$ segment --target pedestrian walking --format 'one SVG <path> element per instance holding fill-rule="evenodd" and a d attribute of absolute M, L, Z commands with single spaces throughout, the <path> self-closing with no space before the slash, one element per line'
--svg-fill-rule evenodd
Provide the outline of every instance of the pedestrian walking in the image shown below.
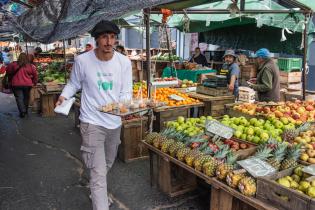
<path fill-rule="evenodd" d="M 120 142 L 121 118 L 116 116 L 103 113 L 98 111 L 98 107 L 111 103 L 120 102 L 131 99 L 132 93 L 132 69 L 130 60 L 126 56 L 114 51 L 114 47 L 117 37 L 120 31 L 117 25 L 108 21 L 101 21 L 92 30 L 91 35 L 95 38 L 96 44 L 96 49 L 87 52 L 76 57 L 70 79 L 58 100 L 56 106 L 60 105 L 65 99 L 69 99 L 78 91 L 82 89 L 81 98 L 80 118 L 81 123 L 80 128 L 82 139 L 82 144 L 81 148 L 83 160 L 89 171 L 90 177 L 90 185 L 93 210 L 108 210 L 111 202 L 108 200 L 106 175 L 114 162 Z"/>
<path fill-rule="evenodd" d="M 28 57 L 26 53 L 21 53 L 19 56 L 17 61 L 9 64 L 6 69 L 6 73 L 9 79 L 10 85 L 15 96 L 17 105 L 20 115 L 21 118 L 24 118 L 28 113 L 28 112 L 30 93 L 32 86 L 37 84 L 38 76 L 36 68 L 34 65 L 30 64 Z"/>

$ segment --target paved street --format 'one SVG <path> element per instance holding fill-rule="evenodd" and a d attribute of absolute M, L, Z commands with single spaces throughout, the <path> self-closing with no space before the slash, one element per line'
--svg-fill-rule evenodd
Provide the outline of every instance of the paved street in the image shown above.
<path fill-rule="evenodd" d="M 87 175 L 81 160 L 79 151 L 80 143 L 80 137 L 78 132 L 74 127 L 73 114 L 68 117 L 59 116 L 51 118 L 43 118 L 34 113 L 26 119 L 19 119 L 13 95 L 0 94 L 0 210 L 90 210 L 91 206 L 87 184 Z M 109 192 L 115 202 L 110 210 L 150 210 L 197 210 L 209 209 L 207 202 L 209 195 L 204 188 L 177 198 L 168 198 L 155 187 L 151 188 L 149 181 L 149 164 L 148 160 L 135 161 L 127 164 L 117 160 L 108 175 L 108 184 Z"/>

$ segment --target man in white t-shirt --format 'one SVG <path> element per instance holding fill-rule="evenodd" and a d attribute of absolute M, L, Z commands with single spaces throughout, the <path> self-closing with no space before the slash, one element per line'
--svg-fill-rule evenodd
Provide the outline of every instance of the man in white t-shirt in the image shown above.
<path fill-rule="evenodd" d="M 84 162 L 90 173 L 90 185 L 93 210 L 108 210 L 111 203 L 107 195 L 107 189 L 106 174 L 111 167 L 116 157 L 118 147 L 120 143 L 121 118 L 116 116 L 103 113 L 98 111 L 99 106 L 115 102 L 130 100 L 132 96 L 132 69 L 130 60 L 125 56 L 113 50 L 114 44 L 120 31 L 118 27 L 114 23 L 107 21 L 101 21 L 92 30 L 91 35 L 95 38 L 96 42 L 97 48 L 76 57 L 70 79 L 58 100 L 57 105 L 61 104 L 65 100 L 73 96 L 77 91 L 82 89 L 81 97 L 80 120 L 81 121 L 80 130 L 82 138 L 82 144 L 81 149 Z"/>

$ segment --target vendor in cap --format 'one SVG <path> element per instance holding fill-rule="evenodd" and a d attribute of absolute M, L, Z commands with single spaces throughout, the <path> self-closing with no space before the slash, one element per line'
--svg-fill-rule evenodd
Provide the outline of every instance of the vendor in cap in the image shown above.
<path fill-rule="evenodd" d="M 221 69 L 218 73 L 219 75 L 223 75 L 227 77 L 228 87 L 228 88 L 232 93 L 233 91 L 233 95 L 237 98 L 239 93 L 239 78 L 240 70 L 238 65 L 236 62 L 237 56 L 236 56 L 234 51 L 232 50 L 226 50 L 224 56 L 223 55 L 224 63 Z"/>
<path fill-rule="evenodd" d="M 265 101 L 267 102 L 272 101 L 276 102 L 280 101 L 280 74 L 278 66 L 275 63 L 271 58 L 269 50 L 265 48 L 263 48 L 258 50 L 255 54 L 257 66 L 258 66 L 257 83 L 255 84 L 248 82 L 249 86 L 255 90 L 257 91 L 259 101 Z"/>
<path fill-rule="evenodd" d="M 100 21 L 92 30 L 91 35 L 95 38 L 96 44 L 96 48 L 78 56 L 75 59 L 70 79 L 58 100 L 56 106 L 60 105 L 66 100 L 72 97 L 77 91 L 82 90 L 81 96 L 80 121 L 80 130 L 82 138 L 81 153 L 82 151 L 82 158 L 90 175 L 89 187 L 90 186 L 93 210 L 108 210 L 109 206 L 112 202 L 110 198 L 107 194 L 107 185 L 106 174 L 113 164 L 116 156 L 118 147 L 120 143 L 121 117 L 101 112 L 97 109 L 101 106 L 132 100 L 132 70 L 131 61 L 125 56 L 113 50 L 116 42 L 116 38 L 120 31 L 117 25 L 108 21 Z"/>

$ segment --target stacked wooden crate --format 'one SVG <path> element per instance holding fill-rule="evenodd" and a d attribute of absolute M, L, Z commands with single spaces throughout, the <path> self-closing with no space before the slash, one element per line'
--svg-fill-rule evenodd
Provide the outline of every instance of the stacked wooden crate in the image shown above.
<path fill-rule="evenodd" d="M 255 65 L 253 64 L 248 64 L 240 66 L 240 82 L 239 80 L 240 85 L 245 86 L 247 86 L 247 81 L 257 77 L 257 69 Z"/>
<path fill-rule="evenodd" d="M 302 74 L 301 70 L 302 66 L 302 59 L 300 58 L 279 58 L 278 63 L 280 71 L 280 82 L 281 92 L 284 100 L 287 100 L 287 95 L 292 95 L 301 96 L 302 94 Z"/>

